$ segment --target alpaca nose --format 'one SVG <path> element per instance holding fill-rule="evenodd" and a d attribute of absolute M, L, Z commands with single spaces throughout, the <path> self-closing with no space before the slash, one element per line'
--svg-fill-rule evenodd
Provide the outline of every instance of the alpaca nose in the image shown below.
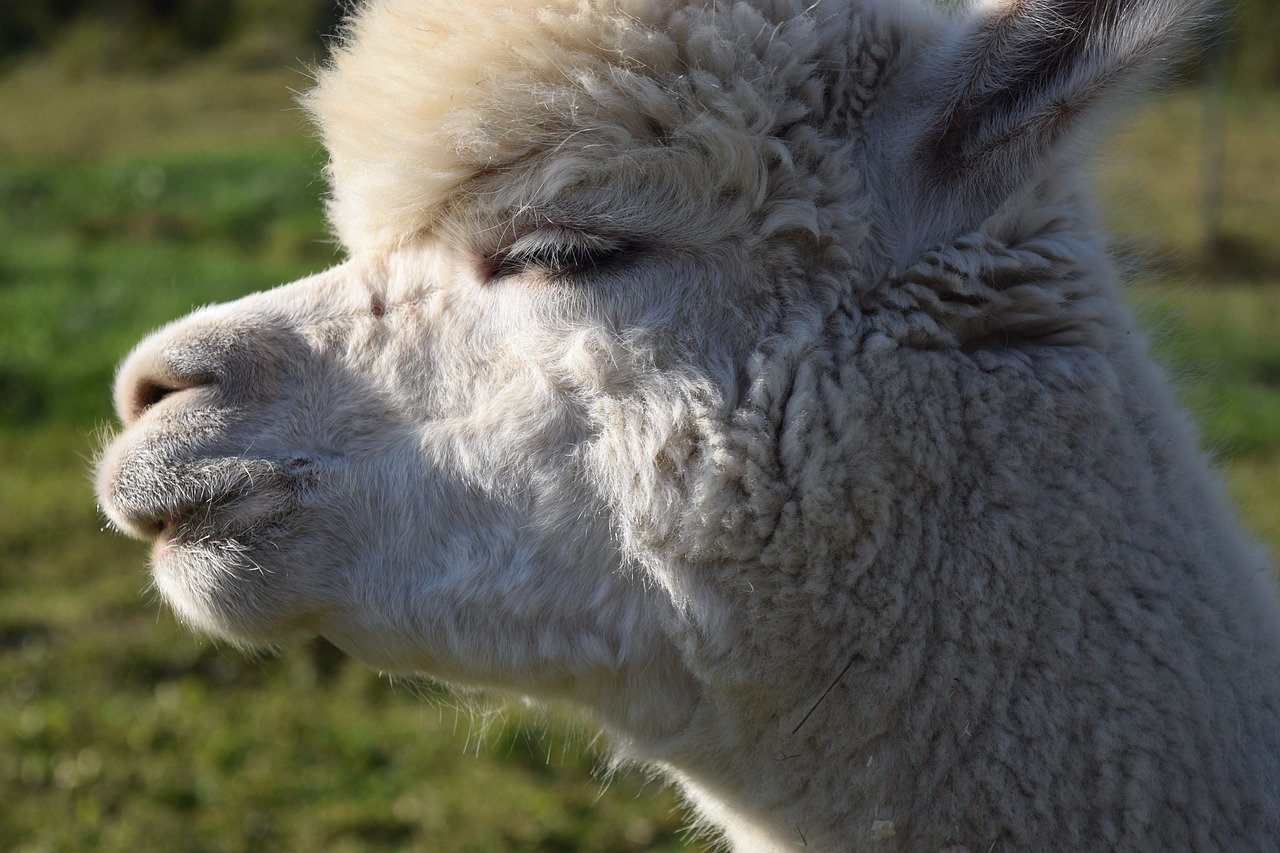
<path fill-rule="evenodd" d="M 123 426 L 129 426 L 136 422 L 149 410 L 170 396 L 181 391 L 217 382 L 212 372 L 190 373 L 175 369 L 171 361 L 164 359 L 161 354 L 139 351 L 130 356 L 120 367 L 114 393 L 114 403 L 117 414 Z"/>
<path fill-rule="evenodd" d="M 153 374 L 144 373 L 133 376 L 119 386 L 116 392 L 116 411 L 123 425 L 128 426 L 140 419 L 147 411 L 172 394 L 190 388 L 214 383 L 213 377 L 180 377 L 167 373 L 157 372 Z"/>
<path fill-rule="evenodd" d="M 191 389 L 217 384 L 225 370 L 225 360 L 214 353 L 218 347 L 203 346 L 199 335 L 182 334 L 180 321 L 175 328 L 161 330 L 139 344 L 118 368 L 114 391 L 114 406 L 121 423 L 127 427 L 137 422 L 146 412 L 172 396 Z"/>

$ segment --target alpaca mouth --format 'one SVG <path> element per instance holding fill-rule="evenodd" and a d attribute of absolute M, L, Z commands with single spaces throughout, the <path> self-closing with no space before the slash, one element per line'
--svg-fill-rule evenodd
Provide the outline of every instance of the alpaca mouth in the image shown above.
<path fill-rule="evenodd" d="M 180 520 L 178 516 L 170 516 L 154 521 L 151 526 L 153 529 L 153 535 L 156 539 L 164 541 L 170 540 L 175 537 Z"/>

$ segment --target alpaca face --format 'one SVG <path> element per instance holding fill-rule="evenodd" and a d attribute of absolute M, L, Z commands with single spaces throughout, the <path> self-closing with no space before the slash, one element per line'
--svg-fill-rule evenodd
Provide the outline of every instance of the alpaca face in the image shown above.
<path fill-rule="evenodd" d="M 600 495 L 586 484 L 585 449 L 592 428 L 583 398 L 599 391 L 602 341 L 593 334 L 608 306 L 592 305 L 579 268 L 600 263 L 595 249 L 556 231 L 523 239 L 497 261 L 465 246 L 421 246 L 370 262 L 354 261 L 277 290 L 198 312 L 143 341 L 121 368 L 115 396 L 125 430 L 102 458 L 99 499 L 118 528 L 153 541 L 155 584 L 180 615 L 198 628 L 242 642 L 261 643 L 300 633 L 322 633 L 378 667 L 497 685 L 537 685 L 553 669 L 560 677 L 623 668 L 636 656 L 651 655 L 652 596 L 623 570 L 616 533 Z M 617 258 L 614 271 L 591 270 L 589 286 L 625 281 L 627 259 Z M 634 382 L 622 358 L 607 381 Z"/>

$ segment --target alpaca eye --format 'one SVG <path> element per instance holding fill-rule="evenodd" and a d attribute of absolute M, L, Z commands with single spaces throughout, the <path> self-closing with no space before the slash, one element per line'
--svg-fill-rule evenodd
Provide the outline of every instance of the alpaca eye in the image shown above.
<path fill-rule="evenodd" d="M 493 257 L 490 281 L 531 272 L 561 278 L 598 269 L 614 258 L 619 252 L 619 247 L 612 243 L 601 239 L 578 237 L 572 240 L 554 241 L 539 239 L 535 236 L 519 240 Z"/>

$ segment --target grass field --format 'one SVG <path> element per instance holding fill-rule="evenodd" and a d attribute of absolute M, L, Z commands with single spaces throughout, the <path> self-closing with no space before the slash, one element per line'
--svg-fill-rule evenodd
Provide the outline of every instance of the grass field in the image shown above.
<path fill-rule="evenodd" d="M 654 850 L 683 848 L 682 815 L 672 793 L 627 772 L 599 781 L 590 725 L 545 724 L 525 710 L 468 714 L 457 699 L 428 685 L 391 684 L 319 642 L 256 660 L 187 635 L 147 591 L 144 546 L 102 532 L 87 479 L 98 433 L 110 419 L 108 388 L 114 364 L 144 332 L 200 304 L 232 298 L 322 268 L 336 259 L 320 220 L 320 154 L 291 105 L 288 89 L 307 85 L 301 74 L 238 71 L 213 65 L 178 70 L 162 78 L 69 79 L 55 69 L 31 67 L 0 79 L 0 366 L 0 800 L 0 848 L 18 850 Z M 1198 218 L 1198 98 L 1175 94 L 1163 101 L 1110 149 L 1098 176 L 1123 252 L 1145 271 L 1132 290 L 1226 471 L 1251 529 L 1280 552 L 1280 107 L 1278 95 L 1240 97 L 1229 102 L 1223 239 L 1206 249 Z"/>

